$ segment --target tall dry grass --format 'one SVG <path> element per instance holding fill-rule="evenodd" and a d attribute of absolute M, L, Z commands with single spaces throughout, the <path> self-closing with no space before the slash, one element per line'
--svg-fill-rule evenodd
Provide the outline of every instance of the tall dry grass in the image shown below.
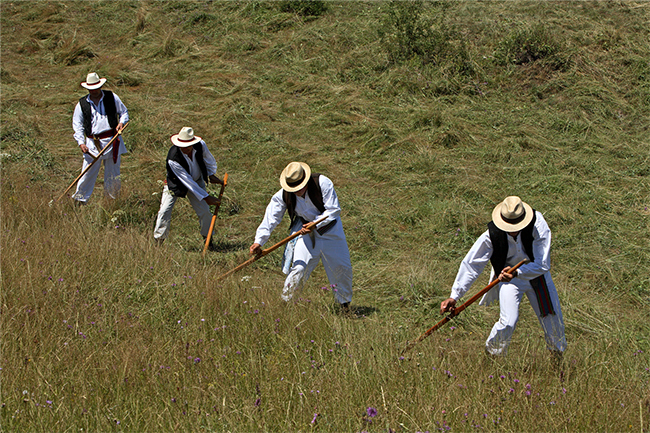
<path fill-rule="evenodd" d="M 3 251 L 2 410 L 5 430 L 194 430 L 300 430 L 318 428 L 327 431 L 431 431 L 435 429 L 530 431 L 638 430 L 647 409 L 647 359 L 636 338 L 649 330 L 641 321 L 638 330 L 622 328 L 618 319 L 598 311 L 598 303 L 585 303 L 564 277 L 557 281 L 567 317 L 570 347 L 561 369 L 553 368 L 533 313 L 526 306 L 508 358 L 494 360 L 481 355 L 482 341 L 498 311 L 468 310 L 467 314 L 419 344 L 406 358 L 399 357 L 406 340 L 416 337 L 419 329 L 404 314 L 414 295 L 405 292 L 405 300 L 377 302 L 370 287 L 358 292 L 354 304 L 358 318 L 339 315 L 321 269 L 295 303 L 286 304 L 278 298 L 282 279 L 277 271 L 254 266 L 222 283 L 215 283 L 215 275 L 222 267 L 200 257 L 200 246 L 190 251 L 174 244 L 156 247 L 147 234 L 110 219 L 110 205 L 76 209 L 63 202 L 51 208 L 42 205 L 48 195 L 24 182 L 19 206 L 2 210 Z M 368 408 L 376 408 L 377 416 L 368 416 Z M 431 312 L 428 321 L 439 320 Z"/>

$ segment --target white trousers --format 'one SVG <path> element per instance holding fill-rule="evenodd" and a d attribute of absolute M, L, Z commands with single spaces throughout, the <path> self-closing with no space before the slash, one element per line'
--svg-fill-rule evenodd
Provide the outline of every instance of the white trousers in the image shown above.
<path fill-rule="evenodd" d="M 505 355 L 519 318 L 519 307 L 524 295 L 526 295 L 535 313 L 544 332 L 547 348 L 550 350 L 563 352 L 566 348 L 565 328 L 558 295 L 549 273 L 545 277 L 555 314 L 551 314 L 541 317 L 539 306 L 535 293 L 529 281 L 514 278 L 510 283 L 501 283 L 499 289 L 500 319 L 494 325 L 486 342 L 486 352 L 495 355 Z"/>
<path fill-rule="evenodd" d="M 339 219 L 332 228 L 322 236 L 315 232 L 315 245 L 312 245 L 312 240 L 309 235 L 298 236 L 294 251 L 293 263 L 285 282 L 281 298 L 286 301 L 291 300 L 295 292 L 300 291 L 321 259 L 323 263 L 333 293 L 338 303 L 346 303 L 352 301 L 352 269 L 349 250 L 341 222 Z"/>
<path fill-rule="evenodd" d="M 172 211 L 178 197 L 175 197 L 169 189 L 165 184 L 161 199 L 161 203 L 154 232 L 154 239 L 166 239 L 169 233 Z M 208 234 L 210 227 L 212 216 L 209 206 L 205 200 L 200 200 L 189 191 L 186 196 L 198 217 L 199 218 L 201 235 L 205 238 Z M 196 182 L 203 189 L 205 185 L 202 179 Z"/>
<path fill-rule="evenodd" d="M 87 202 L 93 192 L 100 167 L 103 162 L 104 168 L 104 195 L 112 199 L 116 198 L 121 188 L 120 173 L 121 156 L 118 156 L 117 160 L 114 164 L 112 155 L 105 155 L 97 162 L 79 179 L 73 199 L 83 202 Z M 84 154 L 84 158 L 82 168 L 82 172 L 93 162 L 93 158 L 89 154 Z"/>

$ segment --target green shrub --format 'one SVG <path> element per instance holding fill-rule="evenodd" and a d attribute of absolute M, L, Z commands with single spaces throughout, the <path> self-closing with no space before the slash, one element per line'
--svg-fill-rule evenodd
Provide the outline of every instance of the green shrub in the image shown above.
<path fill-rule="evenodd" d="M 393 64 L 404 64 L 415 59 L 425 65 L 444 66 L 445 71 L 452 74 L 470 75 L 473 71 L 465 43 L 456 43 L 456 31 L 445 23 L 445 5 L 438 3 L 431 4 L 420 1 L 394 1 L 389 4 L 383 20 L 377 31 L 382 45 L 388 55 L 389 61 Z"/>
<path fill-rule="evenodd" d="M 400 63 L 410 60 L 415 57 L 421 59 L 424 64 L 432 61 L 434 56 L 447 48 L 447 41 L 443 32 L 434 30 L 432 20 L 423 16 L 424 6 L 423 1 L 413 1 L 405 2 L 393 1 L 389 5 L 385 16 L 378 31 L 381 42 L 387 52 L 392 63 Z"/>
<path fill-rule="evenodd" d="M 517 30 L 508 35 L 504 40 L 500 42 L 495 53 L 495 58 L 499 64 L 503 65 L 510 64 L 520 65 L 534 62 L 539 60 L 543 60 L 555 69 L 560 70 L 565 69 L 568 64 L 568 59 L 562 56 L 566 51 L 564 44 L 557 40 L 543 24 Z"/>

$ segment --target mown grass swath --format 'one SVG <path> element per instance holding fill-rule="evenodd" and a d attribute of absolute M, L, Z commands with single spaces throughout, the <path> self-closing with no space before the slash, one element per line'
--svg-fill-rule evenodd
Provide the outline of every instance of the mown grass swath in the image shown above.
<path fill-rule="evenodd" d="M 2 2 L 1 129 L 2 390 L 0 408 L 3 431 L 125 430 L 300 431 L 431 431 L 435 429 L 531 431 L 648 431 L 650 427 L 650 324 L 650 210 L 650 56 L 649 5 L 639 2 L 191 2 Z M 560 372 L 551 367 L 536 319 L 526 304 L 507 359 L 485 359 L 481 348 L 499 309 L 473 306 L 400 360 L 399 350 L 439 320 L 439 303 L 446 298 L 463 255 L 486 226 L 494 205 L 514 193 L 543 213 L 553 232 L 552 264 L 566 322 L 569 347 Z M 247 251 L 283 166 L 300 159 L 335 181 L 355 274 L 354 318 L 339 315 L 322 267 L 317 268 L 297 303 L 281 302 L 280 250 L 223 283 L 214 278 L 249 258 Z M 88 206 L 76 209 L 65 199 L 47 206 L 80 173 L 81 155 L 72 137 L 71 119 L 75 101 L 84 93 L 79 84 L 90 71 L 97 71 L 128 105 L 132 121 L 124 136 L 129 153 L 122 158 L 122 196 L 113 202 L 103 200 L 100 180 Z M 162 190 L 169 136 L 190 125 L 216 155 L 220 172 L 230 175 L 212 238 L 220 251 L 202 256 L 202 242 L 191 206 L 181 202 L 174 210 L 173 233 L 161 249 L 153 244 L 152 229 Z M 270 242 L 288 236 L 286 222 Z M 488 283 L 484 274 L 474 290 Z"/>

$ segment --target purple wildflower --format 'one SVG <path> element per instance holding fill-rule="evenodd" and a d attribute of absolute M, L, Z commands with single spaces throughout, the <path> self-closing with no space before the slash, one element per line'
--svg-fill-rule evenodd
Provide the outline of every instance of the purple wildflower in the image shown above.
<path fill-rule="evenodd" d="M 368 407 L 366 411 L 367 415 L 371 418 L 374 418 L 377 414 L 377 410 L 373 407 Z"/>

